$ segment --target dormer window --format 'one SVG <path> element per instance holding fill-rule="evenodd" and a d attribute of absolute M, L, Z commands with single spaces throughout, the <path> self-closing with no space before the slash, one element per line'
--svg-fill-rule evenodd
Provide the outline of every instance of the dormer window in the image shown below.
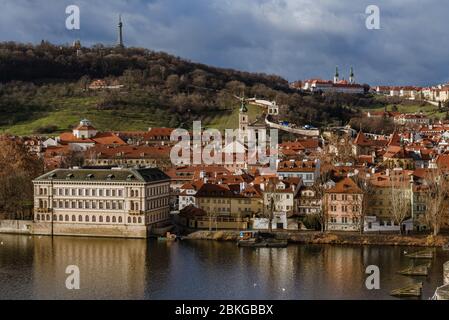
<path fill-rule="evenodd" d="M 88 174 L 87 177 L 89 180 L 93 179 L 94 177 L 94 175 L 92 174 Z"/>
<path fill-rule="evenodd" d="M 69 180 L 75 177 L 74 176 L 72 173 L 69 174 L 65 177 Z"/>
<path fill-rule="evenodd" d="M 109 174 L 107 177 L 107 180 L 112 180 L 116 177 L 112 174 Z"/>

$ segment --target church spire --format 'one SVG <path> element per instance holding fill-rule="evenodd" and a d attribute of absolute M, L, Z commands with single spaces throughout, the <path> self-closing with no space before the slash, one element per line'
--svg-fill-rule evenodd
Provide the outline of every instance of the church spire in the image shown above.
<path fill-rule="evenodd" d="M 339 73 L 338 66 L 336 66 L 336 70 L 334 78 L 334 83 L 337 83 L 339 80 Z"/>
<path fill-rule="evenodd" d="M 117 46 L 121 48 L 124 48 L 123 35 L 123 28 L 122 17 L 120 13 L 119 17 L 118 30 L 118 41 Z"/>
<path fill-rule="evenodd" d="M 350 75 L 349 80 L 350 84 L 354 84 L 355 82 L 354 71 L 352 66 L 350 70 Z"/>

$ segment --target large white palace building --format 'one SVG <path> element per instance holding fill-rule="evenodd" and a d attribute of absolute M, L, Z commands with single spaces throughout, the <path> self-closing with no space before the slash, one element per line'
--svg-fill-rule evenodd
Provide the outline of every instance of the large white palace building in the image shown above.
<path fill-rule="evenodd" d="M 169 190 L 170 178 L 158 169 L 148 168 L 144 169 L 112 168 L 110 169 L 58 169 L 48 173 L 34 180 L 34 233 L 45 235 L 71 235 L 117 237 L 146 238 L 153 227 L 164 222 L 169 219 Z"/>

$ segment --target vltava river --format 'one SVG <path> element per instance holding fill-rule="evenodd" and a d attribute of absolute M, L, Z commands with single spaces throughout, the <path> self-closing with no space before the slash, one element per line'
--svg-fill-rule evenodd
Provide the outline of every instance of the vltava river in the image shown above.
<path fill-rule="evenodd" d="M 388 294 L 391 290 L 420 281 L 424 282 L 424 299 L 431 297 L 436 287 L 442 284 L 442 264 L 449 260 L 449 252 L 438 250 L 432 263 L 430 275 L 426 278 L 414 278 L 398 275 L 397 271 L 409 266 L 413 261 L 403 256 L 403 251 L 415 251 L 420 249 L 389 247 L 317 246 L 290 245 L 287 249 L 267 249 L 237 248 L 234 243 L 222 243 L 205 241 L 168 243 L 157 241 L 60 237 L 35 237 L 8 235 L 0 235 L 0 299 L 202 299 L 391 299 Z M 365 286 L 365 268 L 370 265 L 377 265 L 380 269 L 381 289 L 369 291 Z M 65 285 L 67 275 L 65 271 L 68 265 L 77 265 L 80 271 L 80 290 L 69 291 Z"/>

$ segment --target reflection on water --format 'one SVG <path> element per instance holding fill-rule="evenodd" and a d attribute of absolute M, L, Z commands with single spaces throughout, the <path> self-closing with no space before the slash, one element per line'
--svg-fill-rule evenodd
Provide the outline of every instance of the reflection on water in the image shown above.
<path fill-rule="evenodd" d="M 428 278 L 412 278 L 398 275 L 397 271 L 410 265 L 411 261 L 402 254 L 408 248 L 381 247 L 290 246 L 286 249 L 264 249 L 238 248 L 232 243 L 206 242 L 187 242 L 177 243 L 137 240 L 55 237 L 57 238 L 0 235 L 0 295 L 0 299 L 390 299 L 388 292 L 393 289 L 424 280 L 424 298 L 430 297 L 437 286 L 442 285 L 442 264 L 449 259 L 448 252 L 438 251 Z M 381 290 L 368 291 L 365 287 L 365 268 L 370 265 L 378 265 L 381 271 Z M 69 291 L 65 287 L 67 265 L 78 265 L 81 273 L 81 290 Z"/>

